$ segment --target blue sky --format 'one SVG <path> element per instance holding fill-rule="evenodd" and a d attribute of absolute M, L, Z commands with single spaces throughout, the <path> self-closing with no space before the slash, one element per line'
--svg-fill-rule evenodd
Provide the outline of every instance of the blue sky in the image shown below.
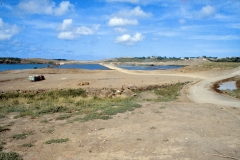
<path fill-rule="evenodd" d="M 38 58 L 59 58 L 81 60 L 94 60 L 118 57 L 164 56 L 171 57 L 200 56 L 208 56 L 225 57 L 240 56 L 240 0 L 126 0 L 71 0 L 67 1 L 55 0 L 0 0 L 0 57 Z"/>

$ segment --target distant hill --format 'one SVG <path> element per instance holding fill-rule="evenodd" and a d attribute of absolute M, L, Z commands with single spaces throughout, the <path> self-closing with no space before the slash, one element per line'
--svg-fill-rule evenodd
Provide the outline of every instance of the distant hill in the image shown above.
<path fill-rule="evenodd" d="M 58 64 L 63 61 L 68 61 L 65 59 L 50 59 L 34 58 L 27 58 L 21 59 L 23 58 L 6 57 L 0 57 L 0 64 Z"/>

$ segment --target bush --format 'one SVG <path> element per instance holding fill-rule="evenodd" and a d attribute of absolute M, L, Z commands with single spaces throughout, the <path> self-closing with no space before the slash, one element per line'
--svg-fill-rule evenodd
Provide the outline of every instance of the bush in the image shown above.
<path fill-rule="evenodd" d="M 7 152 L 9 153 L 4 152 L 0 152 L 0 160 L 22 160 L 22 158 L 18 153 L 14 152 Z"/>

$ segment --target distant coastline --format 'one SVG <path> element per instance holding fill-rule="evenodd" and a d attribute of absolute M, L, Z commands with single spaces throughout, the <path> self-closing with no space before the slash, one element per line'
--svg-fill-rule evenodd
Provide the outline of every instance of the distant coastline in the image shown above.
<path fill-rule="evenodd" d="M 109 63 L 119 63 L 126 64 L 126 63 L 135 65 L 139 63 L 146 63 L 150 65 L 154 65 L 154 63 L 164 62 L 168 62 L 175 61 L 173 62 L 180 61 L 199 60 L 206 60 L 214 62 L 240 62 L 240 57 L 224 57 L 226 58 L 210 57 L 203 56 L 199 57 L 169 57 L 154 56 L 150 57 L 124 57 L 116 58 L 101 60 L 90 61 L 76 60 L 58 59 L 54 59 L 34 58 L 25 58 L 5 57 L 0 57 L 0 64 L 46 64 L 53 65 L 72 64 L 93 64 L 93 63 L 97 64 L 106 62 Z"/>
<path fill-rule="evenodd" d="M 0 64 L 53 64 L 51 65 L 59 64 L 64 61 L 68 61 L 64 59 L 49 59 L 35 58 L 31 58 L 27 59 L 23 58 L 5 57 L 0 57 Z"/>

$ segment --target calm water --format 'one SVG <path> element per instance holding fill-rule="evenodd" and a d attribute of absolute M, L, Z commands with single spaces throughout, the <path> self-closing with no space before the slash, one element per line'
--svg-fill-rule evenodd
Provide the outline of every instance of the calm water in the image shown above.
<path fill-rule="evenodd" d="M 10 70 L 20 70 L 29 69 L 40 68 L 44 68 L 50 65 L 46 64 L 0 64 L 0 73 L 1 71 Z M 58 68 L 74 68 L 78 69 L 95 70 L 107 70 L 109 69 L 101 65 L 97 64 L 64 64 L 66 65 L 62 65 L 55 67 Z"/>
<path fill-rule="evenodd" d="M 0 73 L 1 71 L 12 70 L 19 70 L 30 69 L 39 68 L 43 68 L 48 66 L 48 64 L 0 64 Z"/>
<path fill-rule="evenodd" d="M 63 69 L 70 68 L 82 69 L 91 70 L 109 70 L 109 69 L 101 65 L 97 64 L 64 64 L 66 65 L 62 65 L 55 67 L 58 68 L 65 68 Z"/>
<path fill-rule="evenodd" d="M 236 86 L 236 82 L 234 81 L 228 81 L 230 82 L 225 82 L 219 85 L 221 86 L 217 89 L 222 90 L 233 90 L 237 89 Z"/>
<path fill-rule="evenodd" d="M 135 66 L 123 65 L 119 65 L 118 67 L 129 70 L 165 70 L 176 69 L 184 67 L 185 66 L 177 66 L 173 65 L 165 66 Z"/>
<path fill-rule="evenodd" d="M 50 65 L 46 64 L 0 64 L 0 73 L 1 71 L 10 70 L 21 70 L 28 69 L 41 68 L 45 68 Z M 57 66 L 54 68 L 60 68 L 64 69 L 71 68 L 81 69 L 90 70 L 107 70 L 109 69 L 101 65 L 97 64 L 65 64 L 63 65 Z M 118 67 L 130 70 L 165 70 L 182 68 L 184 66 L 133 66 L 123 65 L 119 65 Z"/>

